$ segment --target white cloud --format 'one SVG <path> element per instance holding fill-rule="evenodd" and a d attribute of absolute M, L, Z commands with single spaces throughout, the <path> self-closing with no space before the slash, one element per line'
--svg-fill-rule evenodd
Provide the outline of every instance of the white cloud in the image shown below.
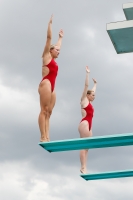
<path fill-rule="evenodd" d="M 5 86 L 1 83 L 0 84 L 0 107 L 1 113 L 0 111 L 1 119 L 6 119 L 7 123 L 9 121 L 13 121 L 17 120 L 17 123 L 21 122 L 26 123 L 32 123 L 38 113 L 39 109 L 39 102 L 36 102 L 36 101 L 34 97 L 30 91 L 23 91 L 18 89 Z"/>
<path fill-rule="evenodd" d="M 124 199 L 128 196 L 128 200 L 132 199 L 133 192 L 132 187 L 133 182 L 131 178 L 123 179 L 113 179 L 92 181 L 88 182 L 79 177 L 79 174 L 74 174 L 77 169 L 64 167 L 63 175 L 60 174 L 60 171 L 57 171 L 57 174 L 50 174 L 45 172 L 40 174 L 36 169 L 36 172 L 28 162 L 21 162 L 7 163 L 9 162 L 1 164 L 0 169 L 1 173 L 0 184 L 0 193 L 1 199 L 7 200 L 11 197 L 14 200 L 22 199 L 29 200 L 37 200 L 35 199 L 41 200 L 45 199 L 50 200 L 67 200 L 71 198 L 79 200 L 83 199 L 85 200 L 89 199 L 94 200 L 98 200 L 99 198 L 103 200 L 107 200 L 107 195 L 109 200 L 114 199 Z M 67 170 L 70 170 L 69 176 L 68 174 Z"/>
<path fill-rule="evenodd" d="M 94 39 L 96 35 L 96 30 L 94 30 L 94 28 L 89 27 L 89 28 L 86 26 L 81 29 L 82 31 L 82 35 L 84 35 L 83 39 L 84 38 L 86 38 L 91 42 L 90 38 L 91 39 Z"/>

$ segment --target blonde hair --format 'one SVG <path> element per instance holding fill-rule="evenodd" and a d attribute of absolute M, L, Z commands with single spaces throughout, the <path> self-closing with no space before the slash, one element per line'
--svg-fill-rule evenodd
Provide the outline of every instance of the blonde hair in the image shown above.
<path fill-rule="evenodd" d="M 51 50 L 55 48 L 55 45 L 50 45 L 50 50 Z M 42 57 L 43 59 L 44 53 L 43 51 Z"/>
<path fill-rule="evenodd" d="M 51 50 L 55 48 L 55 45 L 51 45 L 50 47 L 50 51 Z"/>

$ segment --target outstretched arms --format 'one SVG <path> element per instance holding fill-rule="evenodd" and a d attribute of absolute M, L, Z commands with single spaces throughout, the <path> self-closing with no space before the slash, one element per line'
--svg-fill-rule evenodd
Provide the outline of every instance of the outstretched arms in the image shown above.
<path fill-rule="evenodd" d="M 47 38 L 46 42 L 42 56 L 43 59 L 44 57 L 45 55 L 45 58 L 49 57 L 50 53 L 51 44 L 52 36 L 52 25 L 53 15 L 52 15 L 48 24 L 47 34 Z M 60 50 L 62 42 L 63 35 L 63 31 L 62 28 L 59 32 L 59 37 L 57 42 L 56 45 L 53 46 L 57 46 L 59 50 Z"/>
<path fill-rule="evenodd" d="M 96 91 L 96 89 L 97 81 L 95 79 L 93 79 L 94 85 L 92 89 L 92 90 L 95 94 Z"/>
<path fill-rule="evenodd" d="M 85 84 L 83 93 L 81 99 L 81 101 L 86 97 L 89 84 L 89 75 L 90 71 L 87 65 L 86 67 L 86 73 Z"/>
<path fill-rule="evenodd" d="M 63 35 L 63 30 L 61 29 L 59 33 L 59 37 L 56 45 L 54 46 L 58 46 L 59 50 L 61 47 Z"/>
<path fill-rule="evenodd" d="M 46 55 L 44 54 L 48 54 L 50 49 L 51 42 L 52 38 L 52 25 L 53 15 L 52 15 L 48 24 L 47 34 L 47 38 L 46 42 L 42 56 L 43 57 Z"/>
<path fill-rule="evenodd" d="M 85 84 L 83 92 L 81 99 L 82 102 L 85 98 L 86 98 L 89 84 L 89 75 L 90 71 L 87 65 L 86 68 L 86 73 Z M 95 79 L 93 79 L 94 85 L 91 91 L 93 91 L 95 93 L 96 92 L 96 88 L 97 82 Z"/>

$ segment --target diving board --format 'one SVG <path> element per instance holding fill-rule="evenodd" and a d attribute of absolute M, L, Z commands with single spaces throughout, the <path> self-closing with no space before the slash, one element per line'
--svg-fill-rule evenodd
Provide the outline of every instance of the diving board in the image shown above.
<path fill-rule="evenodd" d="M 90 149 L 99 148 L 115 147 L 120 146 L 126 146 L 133 145 L 133 133 L 129 133 L 125 134 L 111 135 L 92 137 L 86 138 L 81 138 L 65 140 L 61 140 L 48 142 L 40 142 L 39 145 L 49 152 L 69 151 L 72 150 Z"/>
<path fill-rule="evenodd" d="M 125 3 L 127 4 L 123 4 L 123 10 L 127 20 L 133 20 L 133 3 Z"/>
<path fill-rule="evenodd" d="M 126 17 L 126 21 L 125 21 L 110 23 L 107 24 L 107 28 L 106 29 L 112 42 L 115 49 L 118 54 L 124 53 L 128 53 L 133 52 L 133 3 L 125 3 L 127 4 L 123 4 L 123 10 Z"/>
<path fill-rule="evenodd" d="M 116 171 L 106 172 L 101 173 L 87 174 L 81 174 L 80 176 L 87 181 L 92 180 L 104 179 L 117 178 L 118 178 L 133 177 L 133 169 L 131 170 Z"/>
<path fill-rule="evenodd" d="M 117 53 L 119 54 L 124 53 L 128 53 L 133 52 L 133 20 L 129 20 L 131 21 L 126 21 L 111 23 L 107 24 L 107 31 L 112 42 Z"/>

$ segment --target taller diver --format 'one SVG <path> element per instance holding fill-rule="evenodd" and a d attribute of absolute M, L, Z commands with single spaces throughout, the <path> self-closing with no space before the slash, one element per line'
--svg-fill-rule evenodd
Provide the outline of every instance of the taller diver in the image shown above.
<path fill-rule="evenodd" d="M 38 121 L 41 134 L 40 142 L 45 142 L 50 141 L 49 134 L 49 120 L 56 101 L 56 94 L 54 89 L 55 87 L 55 83 L 58 72 L 58 66 L 56 62 L 55 61 L 56 58 L 58 58 L 60 51 L 63 35 L 63 30 L 61 29 L 59 33 L 59 37 L 56 45 L 51 45 L 52 35 L 52 27 L 53 15 L 52 15 L 48 24 L 47 35 L 46 43 L 44 49 L 42 56 L 42 80 L 39 85 L 38 91 L 40 96 L 40 106 L 41 110 L 39 116 Z"/>

